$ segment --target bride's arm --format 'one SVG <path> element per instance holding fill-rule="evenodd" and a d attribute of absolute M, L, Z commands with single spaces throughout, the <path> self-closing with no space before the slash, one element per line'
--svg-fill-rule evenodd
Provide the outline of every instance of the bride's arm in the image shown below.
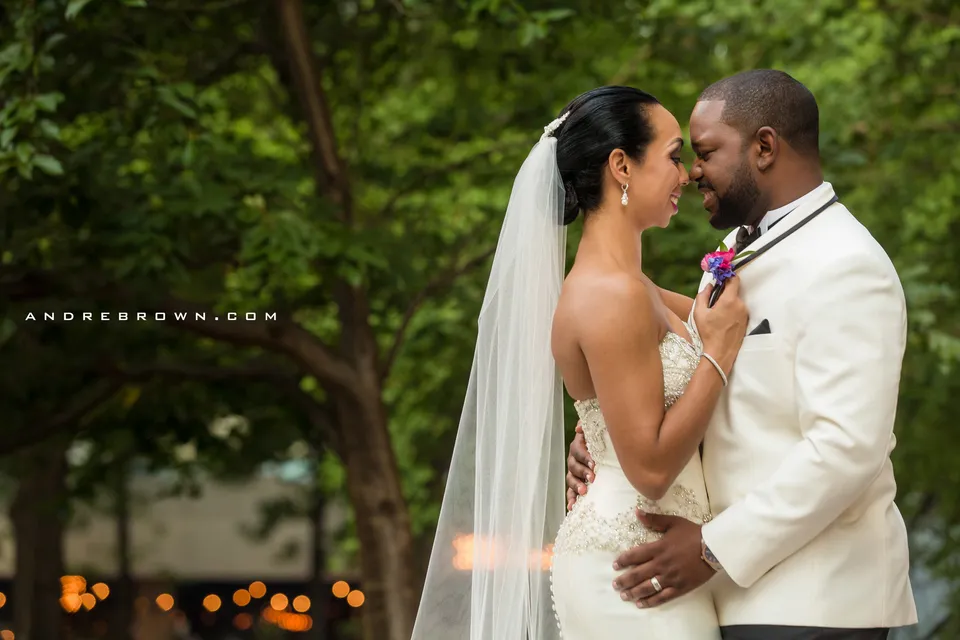
<path fill-rule="evenodd" d="M 663 496 L 698 449 L 722 387 L 721 377 L 708 360 L 701 359 L 683 395 L 669 411 L 665 411 L 662 366 L 659 350 L 660 329 L 647 288 L 638 281 L 622 279 L 599 286 L 593 291 L 598 297 L 592 313 L 579 335 L 581 344 L 610 436 L 627 479 L 645 497 L 655 500 Z"/>
<path fill-rule="evenodd" d="M 679 317 L 682 320 L 686 321 L 692 310 L 694 300 L 687 296 L 657 286 L 661 298 L 666 307 Z"/>

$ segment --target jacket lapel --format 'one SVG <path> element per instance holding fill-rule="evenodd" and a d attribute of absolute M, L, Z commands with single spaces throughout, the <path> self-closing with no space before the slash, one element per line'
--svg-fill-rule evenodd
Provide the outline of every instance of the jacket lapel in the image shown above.
<path fill-rule="evenodd" d="M 835 195 L 834 189 L 829 185 L 821 194 L 793 210 L 785 216 L 753 242 L 745 251 L 756 251 L 762 248 L 790 230 L 819 208 L 831 200 Z M 759 258 L 758 262 L 762 260 L 766 256 Z M 785 242 L 790 242 L 789 238 Z"/>

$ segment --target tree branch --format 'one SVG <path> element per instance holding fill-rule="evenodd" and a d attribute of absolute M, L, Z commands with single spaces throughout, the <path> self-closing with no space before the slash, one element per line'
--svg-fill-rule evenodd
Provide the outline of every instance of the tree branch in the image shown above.
<path fill-rule="evenodd" d="M 232 344 L 259 347 L 272 352 L 285 354 L 325 385 L 347 390 L 353 386 L 353 370 L 349 365 L 313 334 L 290 319 L 242 321 L 219 320 L 219 315 L 204 306 L 172 298 L 168 298 L 149 310 L 166 312 L 165 323 L 171 326 L 181 326 L 194 333 Z"/>
<path fill-rule="evenodd" d="M 242 366 L 228 367 L 189 365 L 181 363 L 155 363 L 130 367 L 121 367 L 112 364 L 105 368 L 105 373 L 123 381 L 142 381 L 157 377 L 210 381 L 233 380 L 249 380 L 262 382 L 270 385 L 294 402 L 301 410 L 311 426 L 311 431 L 307 435 L 314 445 L 319 439 L 330 443 L 335 452 L 339 453 L 341 440 L 336 428 L 329 405 L 319 402 L 311 395 L 301 389 L 298 374 L 266 362 L 254 360 Z"/>
<path fill-rule="evenodd" d="M 335 453 L 343 455 L 342 439 L 336 427 L 332 407 L 327 403 L 322 403 L 316 400 L 313 396 L 302 390 L 296 381 L 288 381 L 284 382 L 276 381 L 275 386 L 296 404 L 307 418 L 311 426 L 311 431 L 308 435 L 308 439 L 313 447 L 324 441 L 328 442 Z"/>
<path fill-rule="evenodd" d="M 458 268 L 447 272 L 430 282 L 414 296 L 403 316 L 400 324 L 395 333 L 390 350 L 383 362 L 381 373 L 381 379 L 386 379 L 401 348 L 410 324 L 417 311 L 430 296 L 450 286 L 461 276 L 483 264 L 496 250 L 495 246 L 468 260 Z"/>
<path fill-rule="evenodd" d="M 285 354 L 322 383 L 337 388 L 349 389 L 353 383 L 354 373 L 350 365 L 313 334 L 288 318 L 245 320 L 229 320 L 207 306 L 168 296 L 159 301 L 143 300 L 132 291 L 115 284 L 101 284 L 96 276 L 81 282 L 80 278 L 48 271 L 30 271 L 17 273 L 0 268 L 0 293 L 17 302 L 61 296 L 90 297 L 109 303 L 130 305 L 134 308 L 127 313 L 145 312 L 152 314 L 163 312 L 165 324 L 234 345 L 258 347 L 271 352 Z"/>
<path fill-rule="evenodd" d="M 207 381 L 216 381 L 232 379 L 267 380 L 295 378 L 294 374 L 281 368 L 255 362 L 235 367 L 226 367 L 191 365 L 180 363 L 169 363 L 157 362 L 144 365 L 124 366 L 112 363 L 103 366 L 102 373 L 112 378 L 128 382 L 142 382 L 157 377 L 166 377 L 178 379 L 189 379 Z"/>
<path fill-rule="evenodd" d="M 60 411 L 49 416 L 33 420 L 26 427 L 0 433 L 0 455 L 8 455 L 18 450 L 40 442 L 72 427 L 79 427 L 87 416 L 110 399 L 118 391 L 123 387 L 124 381 L 119 379 L 100 379 L 83 389 L 65 403 Z"/>
<path fill-rule="evenodd" d="M 302 0 L 275 0 L 291 79 L 303 111 L 303 117 L 309 129 L 315 164 L 315 178 L 318 190 L 342 207 L 342 222 L 349 223 L 352 218 L 352 203 L 351 192 L 345 166 L 337 151 L 337 144 L 331 117 L 312 48 L 312 41 L 307 32 Z"/>

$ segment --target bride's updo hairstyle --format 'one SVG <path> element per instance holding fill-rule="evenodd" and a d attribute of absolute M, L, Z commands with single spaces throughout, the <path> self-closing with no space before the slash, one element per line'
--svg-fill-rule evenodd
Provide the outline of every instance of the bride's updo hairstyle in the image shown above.
<path fill-rule="evenodd" d="M 569 115 L 553 133 L 557 138 L 557 163 L 565 189 L 564 224 L 571 224 L 583 210 L 585 216 L 599 207 L 602 201 L 604 172 L 610 155 L 615 149 L 621 149 L 636 162 L 641 162 L 648 146 L 656 135 L 645 108 L 660 103 L 654 96 L 635 88 L 620 86 L 609 86 L 595 89 L 576 97 L 561 113 Z"/>

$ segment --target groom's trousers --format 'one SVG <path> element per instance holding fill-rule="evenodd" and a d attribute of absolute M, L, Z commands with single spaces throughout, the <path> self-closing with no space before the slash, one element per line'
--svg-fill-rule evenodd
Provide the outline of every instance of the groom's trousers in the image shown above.
<path fill-rule="evenodd" d="M 721 632 L 723 640 L 886 640 L 890 629 L 852 629 L 808 627 L 769 625 L 735 625 L 722 627 Z"/>

